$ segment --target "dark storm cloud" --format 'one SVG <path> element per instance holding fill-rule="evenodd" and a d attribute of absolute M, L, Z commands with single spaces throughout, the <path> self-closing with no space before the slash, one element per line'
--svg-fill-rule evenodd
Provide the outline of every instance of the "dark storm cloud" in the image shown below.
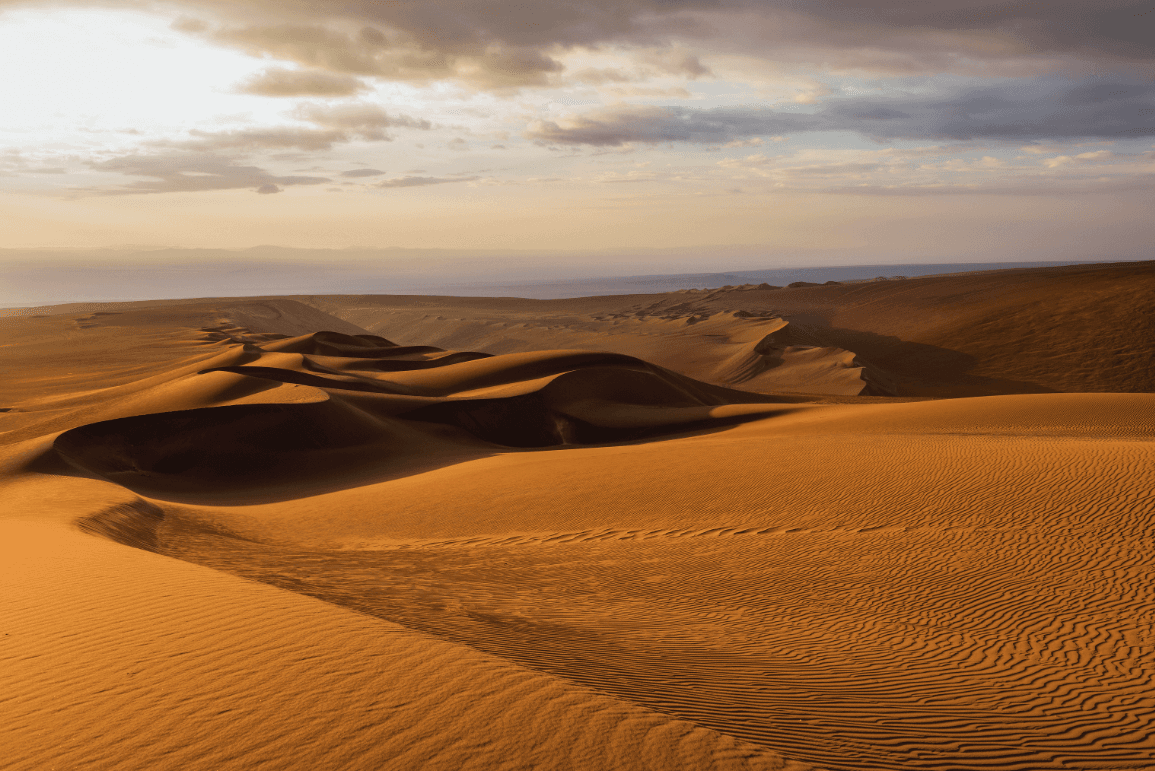
<path fill-rule="evenodd" d="M 628 143 L 688 142 L 719 143 L 747 137 L 817 131 L 851 131 L 880 139 L 984 139 L 1024 141 L 1081 138 L 1119 138 L 1155 136 L 1155 83 L 1097 78 L 1076 81 L 1054 79 L 1012 80 L 984 87 L 963 88 L 954 93 L 884 97 L 867 96 L 831 98 L 816 111 L 807 113 L 763 107 L 697 109 L 679 106 L 661 107 L 622 106 L 600 110 L 561 121 L 536 121 L 527 129 L 526 137 L 547 144 L 618 146 Z"/>
<path fill-rule="evenodd" d="M 200 192 L 217 190 L 250 189 L 263 194 L 280 192 L 283 187 L 299 185 L 313 185 L 329 182 L 328 178 L 301 176 L 278 176 L 256 166 L 240 165 L 233 159 L 196 153 L 177 153 L 179 154 L 127 155 L 89 165 L 97 171 L 114 172 L 143 179 L 125 184 L 100 188 L 90 188 L 76 192 L 105 195 L 186 192 Z"/>

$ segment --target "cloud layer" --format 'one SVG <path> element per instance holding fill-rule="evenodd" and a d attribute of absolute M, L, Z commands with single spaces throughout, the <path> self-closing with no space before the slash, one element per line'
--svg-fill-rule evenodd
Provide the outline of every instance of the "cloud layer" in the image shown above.
<path fill-rule="evenodd" d="M 975 62 L 1051 58 L 1139 65 L 1149 69 L 1155 60 L 1151 3 L 1132 0 L 1066 0 L 994 2 L 987 0 L 762 0 L 596 0 L 525 2 L 518 0 L 414 0 L 386 3 L 357 0 L 330 5 L 294 0 L 250 0 L 246 2 L 204 2 L 187 6 L 213 18 L 212 23 L 185 23 L 218 41 L 277 58 L 335 72 L 408 80 L 457 79 L 482 87 L 543 85 L 562 71 L 558 52 L 575 47 L 632 46 L 655 48 L 681 42 L 706 52 L 739 52 L 771 60 L 821 58 L 844 67 L 922 72 L 948 71 L 975 66 Z"/>
<path fill-rule="evenodd" d="M 908 96 L 865 96 L 830 98 L 815 110 L 806 112 L 763 106 L 704 108 L 621 105 L 575 115 L 561 121 L 537 120 L 526 129 L 527 138 L 545 143 L 568 145 L 619 146 L 630 143 L 653 144 L 667 142 L 718 143 L 741 142 L 744 138 L 822 131 L 851 131 L 879 139 L 939 139 L 962 140 L 985 139 L 1023 141 L 1082 138 L 1129 138 L 1155 136 L 1155 83 L 1136 79 L 1090 78 L 1080 80 L 1052 79 L 1018 79 L 952 90 L 939 88 L 932 94 L 913 93 Z"/>
<path fill-rule="evenodd" d="M 171 47 L 187 47 L 232 63 L 213 73 L 214 108 L 150 124 L 151 114 L 123 123 L 137 133 L 82 136 L 88 118 L 78 115 L 73 143 L 14 144 L 15 154 L 0 157 L 0 171 L 31 189 L 104 194 L 187 192 L 246 189 L 266 195 L 315 185 L 382 200 L 383 192 L 459 182 L 494 185 L 493 195 L 515 197 L 509 188 L 551 180 L 616 190 L 701 195 L 831 186 L 889 189 L 993 189 L 995 177 L 1008 181 L 1064 175 L 1079 186 L 1104 167 L 1137 180 L 1151 165 L 1139 140 L 1155 136 L 1155 5 L 1119 0 L 926 0 L 549 0 L 528 4 L 520 0 L 344 0 L 340 3 L 287 0 L 173 0 L 148 12 L 171 14 L 155 24 Z M 900 166 L 878 158 L 850 157 L 865 139 L 893 146 L 967 144 L 975 156 Z M 0 6 L 50 7 L 47 0 L 0 0 Z M 143 8 L 136 0 L 103 0 L 104 7 Z"/>
<path fill-rule="evenodd" d="M 339 97 L 352 96 L 367 90 L 367 86 L 359 79 L 346 75 L 317 70 L 295 70 L 279 67 L 272 67 L 240 84 L 237 89 L 239 93 L 271 97 Z"/>
<path fill-rule="evenodd" d="M 216 191 L 220 190 L 251 189 L 262 194 L 282 192 L 282 187 L 300 185 L 315 185 L 328 182 L 328 178 L 296 175 L 277 176 L 255 166 L 241 165 L 231 158 L 195 153 L 167 155 L 129 155 L 91 164 L 94 170 L 121 174 L 142 179 L 124 184 L 87 191 L 107 195 Z"/>
<path fill-rule="evenodd" d="M 261 194 L 277 193 L 290 186 L 315 185 L 331 181 L 328 177 L 275 174 L 243 160 L 257 154 L 281 151 L 312 153 L 329 151 L 338 145 L 354 142 L 380 142 L 394 139 L 387 130 L 397 128 L 428 130 L 433 127 L 429 121 L 387 112 L 378 105 L 368 103 L 320 104 L 307 102 L 298 105 L 292 112 L 293 117 L 312 126 L 288 126 L 222 131 L 189 130 L 187 138 L 144 142 L 137 151 L 87 163 L 92 170 L 140 178 L 132 182 L 107 186 L 91 186 L 71 192 L 106 195 L 211 191 L 215 190 L 252 189 Z M 365 168 L 342 172 L 340 176 L 354 178 L 381 175 L 382 171 Z"/>

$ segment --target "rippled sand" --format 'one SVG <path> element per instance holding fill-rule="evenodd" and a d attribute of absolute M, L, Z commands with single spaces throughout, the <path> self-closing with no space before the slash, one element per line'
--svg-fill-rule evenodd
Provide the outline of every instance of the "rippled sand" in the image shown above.
<path fill-rule="evenodd" d="M 822 399 L 743 393 L 626 355 L 561 350 L 498 355 L 394 344 L 292 300 L 147 306 L 4 321 L 0 426 L 0 740 L 7 769 L 510 768 L 1142 769 L 1155 766 L 1153 522 L 1155 518 L 1155 395 L 1144 393 L 1034 393 L 923 401 Z"/>

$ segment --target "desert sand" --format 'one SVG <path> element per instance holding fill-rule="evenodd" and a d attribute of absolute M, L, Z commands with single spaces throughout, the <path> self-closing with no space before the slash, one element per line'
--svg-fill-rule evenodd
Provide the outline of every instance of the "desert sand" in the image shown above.
<path fill-rule="evenodd" d="M 5 769 L 1113 769 L 1155 768 L 1155 543 L 1155 263 L 1128 263 L 787 288 L 750 287 L 570 300 L 351 296 L 214 299 L 41 308 L 0 319 L 0 762 Z"/>

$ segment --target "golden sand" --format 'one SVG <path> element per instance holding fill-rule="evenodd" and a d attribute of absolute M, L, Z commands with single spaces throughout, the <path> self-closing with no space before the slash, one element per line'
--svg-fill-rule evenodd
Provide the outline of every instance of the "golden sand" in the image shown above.
<path fill-rule="evenodd" d="M 681 293 L 681 311 L 616 317 L 609 311 L 678 297 L 560 300 L 534 318 L 525 302 L 443 298 L 321 298 L 131 304 L 2 321 L 0 409 L 0 745 L 5 769 L 1143 769 L 1155 767 L 1155 584 L 1150 566 L 1155 505 L 1155 395 L 1118 386 L 1147 377 L 1139 351 L 1145 313 L 1085 304 L 1114 277 L 1118 297 L 1155 296 L 1151 265 L 1084 274 L 1017 271 L 1003 291 L 976 288 L 980 275 L 780 290 L 741 290 L 742 302 Z M 1085 361 L 1132 361 L 1127 368 L 1069 364 L 1077 354 Z M 901 362 L 902 346 L 939 369 Z M 1012 319 L 1033 319 L 1011 340 Z M 925 346 L 970 357 L 967 366 Z"/>

